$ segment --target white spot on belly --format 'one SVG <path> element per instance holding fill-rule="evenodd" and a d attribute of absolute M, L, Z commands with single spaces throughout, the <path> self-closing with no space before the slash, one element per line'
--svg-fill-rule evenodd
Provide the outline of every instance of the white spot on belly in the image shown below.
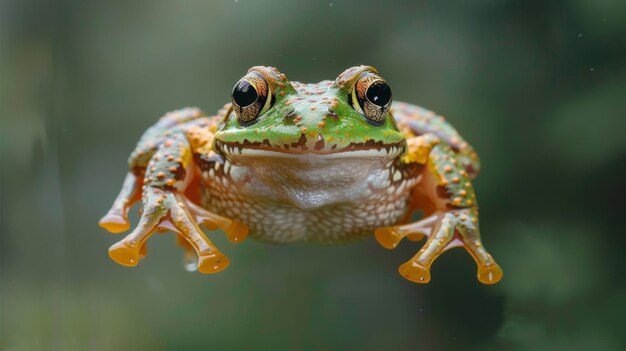
<path fill-rule="evenodd" d="M 393 181 L 399 181 L 401 178 L 401 173 L 397 170 L 396 170 L 393 175 Z"/>

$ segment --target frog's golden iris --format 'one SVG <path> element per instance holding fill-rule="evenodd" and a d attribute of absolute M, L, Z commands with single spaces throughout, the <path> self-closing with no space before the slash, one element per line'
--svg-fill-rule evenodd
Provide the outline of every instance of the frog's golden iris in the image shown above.
<path fill-rule="evenodd" d="M 352 106 L 365 116 L 369 120 L 370 120 L 376 125 L 380 125 L 386 117 L 391 106 L 392 100 L 391 89 L 384 79 L 372 72 L 365 72 L 356 83 L 352 92 Z"/>
<path fill-rule="evenodd" d="M 272 94 L 268 85 L 264 78 L 257 73 L 251 72 L 240 80 L 234 87 L 231 95 L 233 108 L 239 120 L 243 124 L 248 124 L 266 111 L 271 107 L 273 100 Z"/>
<path fill-rule="evenodd" d="M 249 234 L 252 238 L 278 243 L 339 243 L 374 235 L 382 246 L 393 250 L 405 236 L 412 241 L 429 238 L 415 256 L 399 267 L 400 275 L 414 282 L 425 283 L 430 280 L 430 267 L 438 256 L 451 247 L 464 247 L 478 264 L 477 278 L 481 283 L 492 284 L 502 279 L 502 271 L 482 244 L 479 230 L 477 201 L 472 183 L 480 168 L 478 156 L 471 147 L 444 118 L 418 106 L 392 100 L 390 88 L 373 67 L 360 66 L 347 69 L 334 80 L 311 84 L 291 81 L 274 67 L 252 67 L 233 89 L 232 103 L 225 105 L 215 116 L 207 116 L 197 109 L 188 108 L 168 113 L 144 134 L 129 159 L 129 170 L 121 192 L 100 225 L 114 233 L 129 229 L 128 210 L 135 202 L 142 200 L 141 222 L 130 234 L 109 249 L 110 258 L 123 265 L 134 266 L 146 255 L 146 241 L 155 231 L 174 230 L 180 243 L 185 249 L 186 267 L 212 274 L 226 268 L 230 262 L 200 230 L 200 223 L 210 229 L 223 228 L 231 242 L 240 243 Z M 419 210 L 425 214 L 423 219 L 413 223 L 412 213 Z"/>

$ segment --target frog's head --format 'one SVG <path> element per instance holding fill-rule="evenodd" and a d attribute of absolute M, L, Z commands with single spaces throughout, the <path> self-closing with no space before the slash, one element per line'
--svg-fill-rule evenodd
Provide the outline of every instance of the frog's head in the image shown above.
<path fill-rule="evenodd" d="M 391 159 L 403 153 L 405 146 L 403 134 L 397 128 L 390 112 L 391 90 L 385 81 L 373 67 L 363 66 L 353 67 L 340 74 L 335 81 L 324 81 L 314 84 L 291 82 L 275 68 L 258 66 L 250 69 L 246 75 L 236 83 L 233 89 L 231 110 L 227 113 L 215 136 L 214 148 L 228 158 L 263 157 L 303 157 L 315 159 L 318 154 L 330 158 L 368 158 Z"/>

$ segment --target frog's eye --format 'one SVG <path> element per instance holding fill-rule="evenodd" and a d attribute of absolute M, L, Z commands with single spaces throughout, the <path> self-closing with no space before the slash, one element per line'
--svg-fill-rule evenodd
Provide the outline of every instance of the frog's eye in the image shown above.
<path fill-rule="evenodd" d="M 382 124 L 391 105 L 392 99 L 391 89 L 387 83 L 379 76 L 371 72 L 365 72 L 356 83 L 352 92 L 351 101 L 353 108 L 360 112 L 370 121 L 376 124 Z"/>
<path fill-rule="evenodd" d="M 268 84 L 258 73 L 251 72 L 236 83 L 232 92 L 232 105 L 239 122 L 243 124 L 249 124 L 259 116 L 266 112 L 271 106 L 273 98 Z"/>

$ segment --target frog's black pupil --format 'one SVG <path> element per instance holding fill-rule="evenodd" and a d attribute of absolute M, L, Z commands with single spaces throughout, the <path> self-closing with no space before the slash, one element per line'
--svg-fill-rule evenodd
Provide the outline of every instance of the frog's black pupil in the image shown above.
<path fill-rule="evenodd" d="M 376 105 L 382 107 L 387 105 L 391 98 L 391 91 L 389 86 L 385 82 L 381 81 L 376 81 L 370 85 L 367 90 L 366 95 L 369 101 L 370 101 Z"/>
<path fill-rule="evenodd" d="M 241 107 L 247 106 L 251 104 L 257 100 L 258 96 L 256 89 L 248 82 L 242 79 L 235 87 L 233 91 L 233 99 L 236 104 Z"/>

